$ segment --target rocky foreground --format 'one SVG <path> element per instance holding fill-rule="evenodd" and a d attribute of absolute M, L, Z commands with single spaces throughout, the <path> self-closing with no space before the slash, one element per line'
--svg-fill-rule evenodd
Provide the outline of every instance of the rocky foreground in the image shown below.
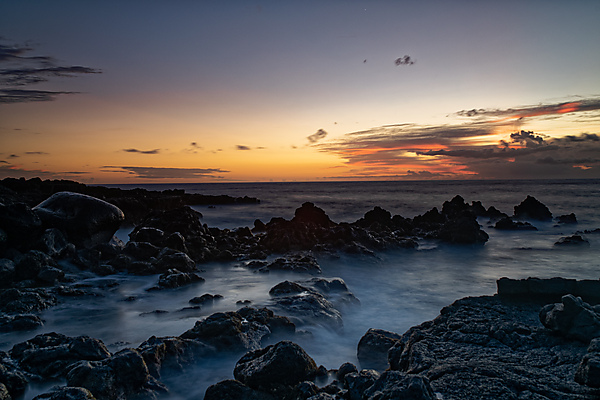
<path fill-rule="evenodd" d="M 414 248 L 422 237 L 457 244 L 482 244 L 489 238 L 476 219 L 487 218 L 495 229 L 532 230 L 532 222 L 554 218 L 548 208 L 532 197 L 525 199 L 510 216 L 476 202 L 468 204 L 459 196 L 415 218 L 405 218 L 376 207 L 355 223 L 336 223 L 310 202 L 301 206 L 292 219 L 274 218 L 266 224 L 257 220 L 252 229 L 222 230 L 201 225 L 199 213 L 184 205 L 194 201 L 182 193 L 117 192 L 93 188 L 105 200 L 91 196 L 84 185 L 66 181 L 8 180 L 0 181 L 0 331 L 33 330 L 44 325 L 38 313 L 73 296 L 89 295 L 89 289 L 76 285 L 81 276 L 121 273 L 159 275 L 155 290 L 169 290 L 201 281 L 198 266 L 212 260 L 238 260 L 243 266 L 261 272 L 291 270 L 306 278 L 282 282 L 271 289 L 274 309 L 245 307 L 235 311 L 212 314 L 176 337 L 151 337 L 137 347 L 111 353 L 101 340 L 88 337 L 69 337 L 55 333 L 40 334 L 0 354 L 0 400 L 20 398 L 30 383 L 55 381 L 65 383 L 35 399 L 153 399 L 169 395 L 162 378 L 226 353 L 240 356 L 230 380 L 216 383 L 207 390 L 205 399 L 282 399 L 286 400 L 349 399 L 592 399 L 600 397 L 600 307 L 600 281 L 500 279 L 496 296 L 462 299 L 443 309 L 439 317 L 401 334 L 372 329 L 359 341 L 356 352 L 362 368 L 347 363 L 332 371 L 319 366 L 297 343 L 297 324 L 309 319 L 335 328 L 342 325 L 338 304 L 358 302 L 341 279 L 327 279 L 316 276 L 321 272 L 313 252 L 349 252 L 367 254 L 390 248 Z M 124 221 L 138 221 L 126 245 L 112 236 Z M 562 238 L 556 245 L 580 246 L 588 244 L 581 235 Z M 218 295 L 206 295 L 189 300 L 191 304 L 218 301 Z M 117 203 L 135 204 L 135 217 L 128 217 Z M 558 217 L 557 224 L 577 223 L 575 214 Z M 49 194 L 32 203 L 32 192 Z"/>

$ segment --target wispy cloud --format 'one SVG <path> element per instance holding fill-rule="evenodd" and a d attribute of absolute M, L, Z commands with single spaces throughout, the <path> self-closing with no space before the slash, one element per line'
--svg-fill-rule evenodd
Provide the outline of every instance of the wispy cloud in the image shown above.
<path fill-rule="evenodd" d="M 246 151 L 250 150 L 252 149 L 248 146 L 242 145 L 237 145 L 236 148 L 237 150 Z"/>
<path fill-rule="evenodd" d="M 151 155 L 159 154 L 160 153 L 160 149 L 146 150 L 141 150 L 134 148 L 131 148 L 127 149 L 123 149 L 122 151 L 130 153 L 146 154 Z"/>
<path fill-rule="evenodd" d="M 556 137 L 532 131 L 505 132 L 514 124 L 506 121 L 505 117 L 531 118 L 530 123 L 535 123 L 535 117 L 572 115 L 576 113 L 593 120 L 600 114 L 600 99 L 583 99 L 577 102 L 566 102 L 543 106 L 520 107 L 512 109 L 487 111 L 483 109 L 458 112 L 462 116 L 468 116 L 469 120 L 463 123 L 432 126 L 409 124 L 386 125 L 362 131 L 349 133 L 339 139 L 316 145 L 321 151 L 335 154 L 344 160 L 348 169 L 348 176 L 380 177 L 385 176 L 412 177 L 461 177 L 475 176 L 482 178 L 600 177 L 600 136 L 595 133 L 585 133 Z"/>
<path fill-rule="evenodd" d="M 310 143 L 315 143 L 325 138 L 328 134 L 324 129 L 319 129 L 313 134 L 308 136 L 307 138 Z"/>
<path fill-rule="evenodd" d="M 0 104 L 4 104 L 55 100 L 59 95 L 74 94 L 78 92 L 64 91 L 53 91 L 24 89 L 23 87 L 39 83 L 46 82 L 51 78 L 72 77 L 88 74 L 97 74 L 102 72 L 97 69 L 78 65 L 70 66 L 58 65 L 56 60 L 48 56 L 29 56 L 29 52 L 33 51 L 32 47 L 14 45 L 10 46 L 0 43 L 0 64 L 6 67 L 0 69 L 0 86 L 5 87 L 0 89 Z"/>
<path fill-rule="evenodd" d="M 180 168 L 158 167 L 119 166 L 104 166 L 103 168 L 108 172 L 121 172 L 133 175 L 137 178 L 150 179 L 185 179 L 203 177 L 208 177 L 219 178 L 216 174 L 227 173 L 228 171 L 217 168 L 209 168 L 205 169 L 199 168 Z"/>

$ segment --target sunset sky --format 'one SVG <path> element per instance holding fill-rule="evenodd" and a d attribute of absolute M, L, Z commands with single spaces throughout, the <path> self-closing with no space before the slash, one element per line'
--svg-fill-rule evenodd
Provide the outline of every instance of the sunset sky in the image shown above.
<path fill-rule="evenodd" d="M 0 177 L 72 179 L 88 183 L 275 181 L 436 179 L 600 178 L 600 0 L 438 1 L 100 1 L 0 1 Z"/>

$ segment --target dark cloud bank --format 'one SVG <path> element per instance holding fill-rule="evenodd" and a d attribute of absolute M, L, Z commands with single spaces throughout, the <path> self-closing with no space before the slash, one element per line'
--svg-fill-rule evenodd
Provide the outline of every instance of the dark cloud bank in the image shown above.
<path fill-rule="evenodd" d="M 48 56 L 40 56 L 28 55 L 34 50 L 30 47 L 14 45 L 10 46 L 0 43 L 0 84 L 0 102 L 5 104 L 40 101 L 54 101 L 59 95 L 74 94 L 78 92 L 62 91 L 36 90 L 25 88 L 32 85 L 49 81 L 50 78 L 73 77 L 81 75 L 102 73 L 100 70 L 78 65 L 70 66 L 58 65 L 56 60 Z"/>

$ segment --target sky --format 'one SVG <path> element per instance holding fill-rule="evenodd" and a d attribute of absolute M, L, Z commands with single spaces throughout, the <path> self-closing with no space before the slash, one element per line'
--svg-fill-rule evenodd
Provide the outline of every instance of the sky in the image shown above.
<path fill-rule="evenodd" d="M 66 179 L 89 183 L 224 182 L 364 180 L 600 178 L 600 2 L 596 0 L 407 1 L 250 1 L 121 1 L 12 0 L 0 2 L 0 177 Z"/>

